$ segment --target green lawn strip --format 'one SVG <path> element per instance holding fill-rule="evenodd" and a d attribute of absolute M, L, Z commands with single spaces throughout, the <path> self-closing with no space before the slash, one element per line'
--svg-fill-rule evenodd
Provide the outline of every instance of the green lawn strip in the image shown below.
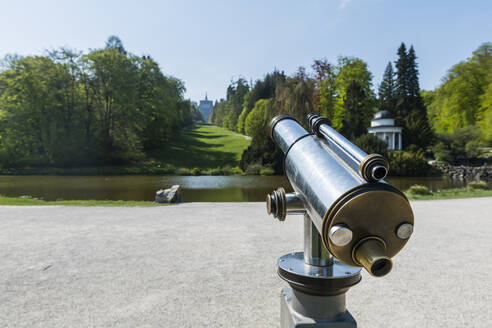
<path fill-rule="evenodd" d="M 459 189 L 447 189 L 441 190 L 430 195 L 416 195 L 405 192 L 405 194 L 409 200 L 427 200 L 450 199 L 468 198 L 481 197 L 492 197 L 492 190 L 484 190 L 474 189 L 463 188 Z"/>
<path fill-rule="evenodd" d="M 180 135 L 173 139 L 161 149 L 151 153 L 150 157 L 154 160 L 164 163 L 164 165 L 171 165 L 177 168 L 198 168 L 202 169 L 226 167 L 236 167 L 239 163 L 242 153 L 250 144 L 251 140 L 245 136 L 233 132 L 221 127 L 209 125 L 199 125 L 192 129 L 182 131 Z"/>
<path fill-rule="evenodd" d="M 0 197 L 0 205 L 30 206 L 42 206 L 46 205 L 65 206 L 119 206 L 138 207 L 165 206 L 171 204 L 160 204 L 149 201 L 126 201 L 120 200 L 116 201 L 108 200 L 71 200 L 49 201 L 35 199 L 21 198 L 4 197 Z"/>

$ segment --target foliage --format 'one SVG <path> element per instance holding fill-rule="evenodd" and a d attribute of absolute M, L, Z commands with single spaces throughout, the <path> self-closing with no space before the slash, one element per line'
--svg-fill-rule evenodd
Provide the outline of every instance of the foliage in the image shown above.
<path fill-rule="evenodd" d="M 388 155 L 388 159 L 390 164 L 389 175 L 394 176 L 434 176 L 440 174 L 438 170 L 429 165 L 422 151 L 413 152 L 409 151 L 391 151 Z"/>
<path fill-rule="evenodd" d="M 180 168 L 178 168 L 175 172 L 176 175 L 181 175 L 186 176 L 195 175 L 194 173 L 193 175 L 193 170 L 188 168 L 182 167 Z"/>
<path fill-rule="evenodd" d="M 347 88 L 346 95 L 344 101 L 345 116 L 343 120 L 342 119 L 343 124 L 341 132 L 344 136 L 352 140 L 366 133 L 366 125 L 364 121 L 364 111 L 363 104 L 366 98 L 366 96 L 359 83 L 354 81 L 349 84 Z"/>
<path fill-rule="evenodd" d="M 241 133 L 245 133 L 245 128 L 244 124 L 247 117 L 255 105 L 258 100 L 263 99 L 269 99 L 275 96 L 276 89 L 278 84 L 284 82 L 286 77 L 284 73 L 275 70 L 271 73 L 268 73 L 263 80 L 257 80 L 254 86 L 244 97 L 243 108 L 239 117 L 237 127 L 237 132 Z"/>
<path fill-rule="evenodd" d="M 372 154 L 374 153 L 379 154 L 387 158 L 387 149 L 388 145 L 384 141 L 372 134 L 365 134 L 354 140 L 354 144 L 358 146 L 361 149 L 368 154 Z"/>
<path fill-rule="evenodd" d="M 481 131 L 472 126 L 457 129 L 452 133 L 445 133 L 437 135 L 437 139 L 438 141 L 432 148 L 434 155 L 437 160 L 452 163 L 458 163 L 461 161 L 477 157 L 479 153 L 479 149 L 482 145 L 482 142 L 478 141 L 480 140 Z"/>
<path fill-rule="evenodd" d="M 245 173 L 247 175 L 259 175 L 263 167 L 261 164 L 257 163 L 253 164 L 251 164 L 246 168 Z"/>
<path fill-rule="evenodd" d="M 232 81 L 227 90 L 227 98 L 222 100 L 214 106 L 211 118 L 212 123 L 226 128 L 235 131 L 238 125 L 238 119 L 243 110 L 243 105 L 244 99 L 249 90 L 249 86 L 244 78 L 240 78 L 236 81 Z"/>
<path fill-rule="evenodd" d="M 488 189 L 488 186 L 487 182 L 483 181 L 472 181 L 467 184 L 467 188 L 474 189 L 484 190 Z"/>
<path fill-rule="evenodd" d="M 336 77 L 336 67 L 325 59 L 320 59 L 318 60 L 314 60 L 312 67 L 314 71 L 314 76 L 316 83 L 316 92 L 313 100 L 314 106 L 319 114 L 333 120 L 335 108 L 337 93 L 335 85 Z"/>
<path fill-rule="evenodd" d="M 396 83 L 394 79 L 395 73 L 394 74 L 392 63 L 388 62 L 380 85 L 378 89 L 378 104 L 379 110 L 383 110 L 391 112 L 395 117 L 396 97 Z"/>
<path fill-rule="evenodd" d="M 372 74 L 368 71 L 367 64 L 362 59 L 351 57 L 339 57 L 336 69 L 335 89 L 336 99 L 333 113 L 328 113 L 328 117 L 332 123 L 332 127 L 340 131 L 344 125 L 344 120 L 346 113 L 346 109 L 345 102 L 349 101 L 354 94 L 352 93 L 347 93 L 349 86 L 355 82 L 359 85 L 360 90 L 357 94 L 359 98 L 357 100 L 363 125 L 368 127 L 374 113 L 374 106 L 375 98 L 372 89 Z"/>
<path fill-rule="evenodd" d="M 262 133 L 265 128 L 266 123 L 268 119 L 267 114 L 272 112 L 271 107 L 274 100 L 268 99 L 270 100 L 262 99 L 257 101 L 255 105 L 251 111 L 248 115 L 245 121 L 245 133 L 249 136 L 256 136 Z"/>
<path fill-rule="evenodd" d="M 156 62 L 148 56 L 139 57 L 127 52 L 118 38 L 113 36 L 108 39 L 106 48 L 93 50 L 86 54 L 63 48 L 49 52 L 46 56 L 11 57 L 4 62 L 4 69 L 0 74 L 0 162 L 4 167 L 45 166 L 67 167 L 89 165 L 119 165 L 143 160 L 146 151 L 167 141 L 177 131 L 191 122 L 191 104 L 183 99 L 184 87 L 181 81 L 163 74 Z"/>
<path fill-rule="evenodd" d="M 192 169 L 191 168 L 190 174 L 196 176 L 201 175 L 202 172 L 200 168 L 196 167 Z"/>
<path fill-rule="evenodd" d="M 418 76 L 418 69 L 416 61 L 417 58 L 413 46 L 407 51 L 403 42 L 398 49 L 398 59 L 395 64 L 396 68 L 396 84 L 394 93 L 395 95 L 395 107 L 392 111 L 395 116 L 397 125 L 403 126 L 402 140 L 404 149 L 413 144 L 419 148 L 424 148 L 432 142 L 433 138 L 433 132 L 430 127 L 425 106 L 420 91 Z"/>
<path fill-rule="evenodd" d="M 268 167 L 264 168 L 262 168 L 259 173 L 263 176 L 267 175 L 271 175 L 275 174 L 275 172 L 272 168 Z"/>
<path fill-rule="evenodd" d="M 463 128 L 472 127 L 480 131 L 479 139 L 490 145 L 492 144 L 492 43 L 489 42 L 482 45 L 473 53 L 472 57 L 453 66 L 448 72 L 441 85 L 432 95 L 432 99 L 429 100 L 429 115 L 434 131 L 441 135 L 452 134 Z"/>
<path fill-rule="evenodd" d="M 432 193 L 428 188 L 428 187 L 421 185 L 413 185 L 406 191 L 409 193 L 415 195 L 431 195 Z"/>

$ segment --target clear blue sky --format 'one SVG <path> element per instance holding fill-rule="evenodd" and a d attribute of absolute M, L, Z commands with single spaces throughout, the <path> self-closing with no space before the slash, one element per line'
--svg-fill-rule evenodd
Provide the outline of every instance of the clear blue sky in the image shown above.
<path fill-rule="evenodd" d="M 208 90 L 209 98 L 216 99 L 224 97 L 226 88 L 232 78 L 242 77 L 255 80 L 276 68 L 290 74 L 300 66 L 310 66 L 314 59 L 325 57 L 334 63 L 339 55 L 357 56 L 365 60 L 374 76 L 374 86 L 379 82 L 387 62 L 395 60 L 397 47 L 403 41 L 408 45 L 413 44 L 417 53 L 421 77 L 421 88 L 432 89 L 439 85 L 441 78 L 452 65 L 468 57 L 483 42 L 492 41 L 492 0 L 470 0 L 464 1 L 438 0 L 242 0 L 108 1 L 104 0 L 92 1 L 17 1 L 1 1 L 0 14 L 0 57 L 10 52 L 25 55 L 42 53 L 44 49 L 65 46 L 81 50 L 102 47 L 109 34 L 120 36 L 127 50 L 138 55 L 149 54 L 159 62 L 164 72 L 182 79 L 187 87 L 187 97 L 199 101 Z"/>

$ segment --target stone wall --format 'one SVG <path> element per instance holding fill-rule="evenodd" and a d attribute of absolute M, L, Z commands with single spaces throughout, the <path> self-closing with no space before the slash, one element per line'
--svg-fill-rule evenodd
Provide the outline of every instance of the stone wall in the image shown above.
<path fill-rule="evenodd" d="M 431 164 L 453 179 L 471 181 L 476 181 L 480 180 L 488 182 L 492 177 L 492 165 L 484 164 L 480 166 L 471 166 L 461 165 L 457 166 L 445 163 L 436 162 Z"/>

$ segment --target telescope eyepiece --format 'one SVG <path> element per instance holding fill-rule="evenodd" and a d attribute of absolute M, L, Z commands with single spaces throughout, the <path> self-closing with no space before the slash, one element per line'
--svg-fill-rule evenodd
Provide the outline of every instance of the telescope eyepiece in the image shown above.
<path fill-rule="evenodd" d="M 372 183 L 376 182 L 385 178 L 388 173 L 389 169 L 389 164 L 387 160 L 381 155 L 377 154 L 370 154 L 365 157 L 362 161 L 359 166 L 359 172 L 362 177 L 367 181 Z"/>
<path fill-rule="evenodd" d="M 361 240 L 353 249 L 352 254 L 354 262 L 362 266 L 374 277 L 382 277 L 388 274 L 391 270 L 393 266 L 392 260 L 386 255 L 386 245 L 383 240 L 377 237 L 369 237 Z"/>
<path fill-rule="evenodd" d="M 392 268 L 392 261 L 389 259 L 379 259 L 372 265 L 371 270 L 371 274 L 376 277 L 380 277 L 384 276 L 390 272 Z"/>
<path fill-rule="evenodd" d="M 375 165 L 372 167 L 371 174 L 372 178 L 377 181 L 381 180 L 385 178 L 388 172 L 386 168 L 387 167 L 385 167 L 381 165 Z"/>

